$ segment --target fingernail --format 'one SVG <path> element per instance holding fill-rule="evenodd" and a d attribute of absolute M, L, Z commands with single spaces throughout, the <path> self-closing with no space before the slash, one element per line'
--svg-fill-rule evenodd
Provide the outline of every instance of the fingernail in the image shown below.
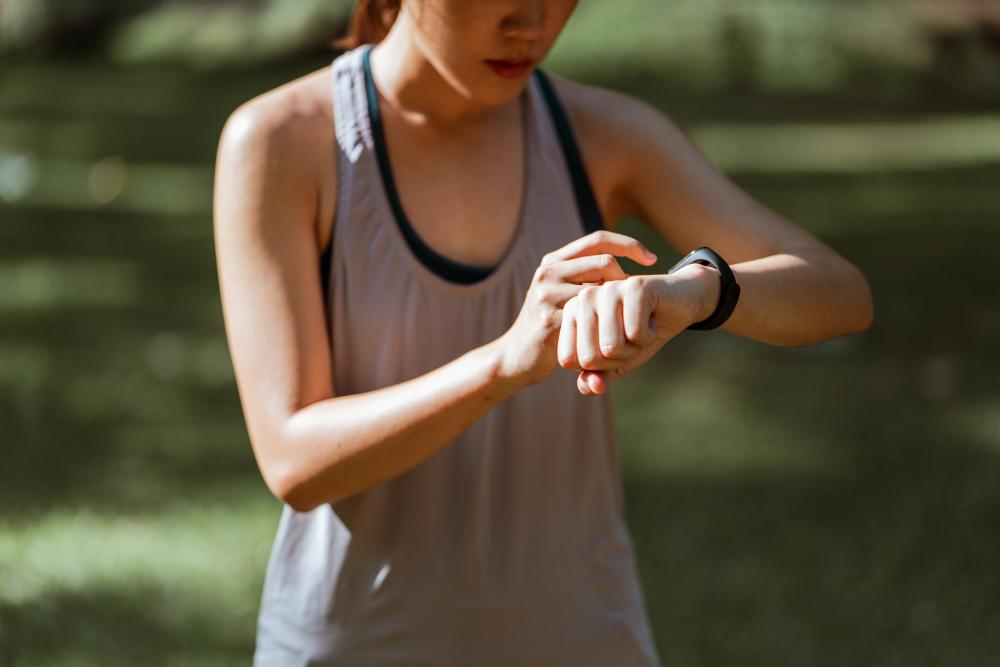
<path fill-rule="evenodd" d="M 652 252 L 646 248 L 645 253 L 645 254 L 648 259 L 654 260 L 656 259 L 656 255 Z"/>

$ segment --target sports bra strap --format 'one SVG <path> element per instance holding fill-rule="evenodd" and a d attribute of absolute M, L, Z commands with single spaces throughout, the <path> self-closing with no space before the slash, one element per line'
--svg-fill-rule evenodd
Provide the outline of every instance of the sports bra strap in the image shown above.
<path fill-rule="evenodd" d="M 562 150 L 571 178 L 578 211 L 581 217 L 585 231 L 589 233 L 603 228 L 603 220 L 579 152 L 570 123 L 557 96 L 554 91 L 547 75 L 540 69 L 536 69 L 534 73 L 558 135 Z"/>
<path fill-rule="evenodd" d="M 603 228 L 603 218 L 598 206 L 577 146 L 571 125 L 547 75 L 540 69 L 536 69 L 534 73 L 547 109 L 555 127 L 562 151 L 570 175 L 577 209 L 586 234 Z M 332 258 L 332 239 L 322 251 L 320 258 L 321 278 L 323 282 L 324 300 L 328 299 L 328 284 Z M 375 93 L 369 77 L 366 76 L 366 91 L 370 108 L 375 118 L 375 131 L 380 130 L 377 101 L 371 99 Z M 390 202 L 399 217 L 401 214 L 401 207 L 393 189 L 389 189 Z M 463 276 L 462 282 L 470 282 L 483 277 L 482 275 Z M 366 75 L 368 71 L 367 51 L 364 55 Z M 379 163 L 380 167 L 388 163 L 384 155 Z M 404 229 L 404 233 L 413 234 L 412 229 Z M 474 268 L 457 265 L 462 268 Z"/>

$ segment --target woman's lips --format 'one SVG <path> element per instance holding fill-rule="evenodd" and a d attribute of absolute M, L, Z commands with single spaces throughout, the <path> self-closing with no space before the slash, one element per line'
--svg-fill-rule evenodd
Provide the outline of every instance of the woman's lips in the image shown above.
<path fill-rule="evenodd" d="M 510 79 L 519 78 L 529 71 L 535 61 L 526 59 L 504 59 L 502 60 L 486 60 L 486 62 L 499 76 Z"/>

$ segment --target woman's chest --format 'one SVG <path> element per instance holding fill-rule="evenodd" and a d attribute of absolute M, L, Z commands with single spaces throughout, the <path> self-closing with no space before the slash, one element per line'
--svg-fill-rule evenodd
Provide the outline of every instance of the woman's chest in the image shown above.
<path fill-rule="evenodd" d="M 504 255 L 518 229 L 527 190 L 526 148 L 521 133 L 501 133 L 496 136 L 477 136 L 465 142 L 450 142 L 428 145 L 412 142 L 389 143 L 393 179 L 399 203 L 409 227 L 434 251 L 458 263 L 479 266 L 495 266 Z"/>

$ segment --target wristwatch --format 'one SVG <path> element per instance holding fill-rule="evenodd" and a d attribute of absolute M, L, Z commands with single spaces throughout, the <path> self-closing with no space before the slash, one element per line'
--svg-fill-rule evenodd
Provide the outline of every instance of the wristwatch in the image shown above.
<path fill-rule="evenodd" d="M 693 250 L 675 264 L 667 273 L 672 273 L 689 264 L 698 263 L 715 267 L 719 272 L 721 284 L 719 299 L 717 306 L 712 314 L 704 320 L 689 325 L 686 329 L 701 330 L 710 330 L 718 327 L 728 319 L 734 310 L 740 295 L 740 285 L 736 282 L 733 272 L 723 258 L 710 248 L 702 246 Z"/>

